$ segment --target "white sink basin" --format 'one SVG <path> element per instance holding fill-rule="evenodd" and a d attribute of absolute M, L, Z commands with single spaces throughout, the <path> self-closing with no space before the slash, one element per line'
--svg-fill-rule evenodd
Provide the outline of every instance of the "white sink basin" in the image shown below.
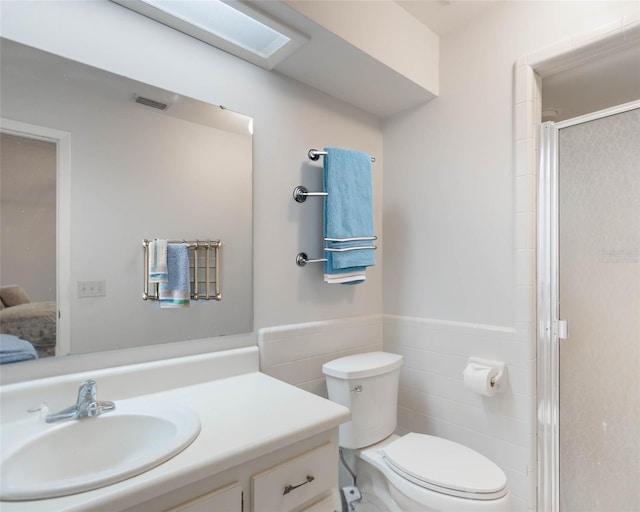
<path fill-rule="evenodd" d="M 133 477 L 151 469 L 180 453 L 196 438 L 200 430 L 200 423 L 196 413 L 180 405 L 151 404 L 141 399 L 133 399 L 116 402 L 116 409 L 98 416 L 49 424 L 38 418 L 3 433 L 0 492 L 0 499 L 8 501 L 28 500 L 57 497 L 95 489 Z"/>

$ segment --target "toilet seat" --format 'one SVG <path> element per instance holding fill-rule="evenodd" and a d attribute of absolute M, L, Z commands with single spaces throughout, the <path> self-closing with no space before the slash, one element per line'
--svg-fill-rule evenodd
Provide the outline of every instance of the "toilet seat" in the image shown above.
<path fill-rule="evenodd" d="M 472 449 L 448 440 L 423 434 L 411 433 L 397 439 L 381 449 L 383 459 L 389 468 L 399 475 L 421 487 L 448 495 L 477 500 L 494 500 L 507 495 L 506 478 L 504 473 L 495 463 Z"/>

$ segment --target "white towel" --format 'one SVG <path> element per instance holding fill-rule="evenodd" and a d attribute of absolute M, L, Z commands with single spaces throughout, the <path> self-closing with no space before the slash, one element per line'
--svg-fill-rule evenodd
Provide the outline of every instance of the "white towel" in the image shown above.
<path fill-rule="evenodd" d="M 168 282 L 167 253 L 167 240 L 155 239 L 149 243 L 148 259 L 149 279 L 148 278 L 149 283 L 164 283 Z"/>
<path fill-rule="evenodd" d="M 357 284 L 366 280 L 366 274 L 364 270 L 358 270 L 351 272 L 347 272 L 336 274 L 324 274 L 324 282 L 331 284 Z"/>

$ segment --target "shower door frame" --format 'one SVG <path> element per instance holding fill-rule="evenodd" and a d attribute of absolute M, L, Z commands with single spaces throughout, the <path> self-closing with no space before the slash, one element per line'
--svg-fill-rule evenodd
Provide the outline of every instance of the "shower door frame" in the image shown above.
<path fill-rule="evenodd" d="M 539 150 L 537 261 L 537 354 L 538 478 L 538 507 L 544 506 L 545 512 L 560 512 L 560 453 L 559 440 L 560 398 L 559 389 L 560 371 L 559 350 L 560 346 L 559 285 L 558 174 L 559 170 L 558 153 L 559 145 L 558 136 L 561 129 L 640 108 L 640 100 L 637 100 L 556 123 L 552 122 L 542 123 L 539 128 L 540 152 Z"/>

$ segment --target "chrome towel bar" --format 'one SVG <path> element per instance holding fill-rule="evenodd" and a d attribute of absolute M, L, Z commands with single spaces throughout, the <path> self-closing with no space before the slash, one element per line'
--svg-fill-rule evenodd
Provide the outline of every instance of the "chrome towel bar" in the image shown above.
<path fill-rule="evenodd" d="M 308 263 L 315 263 L 328 261 L 326 258 L 313 259 L 309 259 L 306 253 L 302 252 L 296 256 L 296 263 L 299 267 L 303 267 Z M 372 245 L 368 246 L 361 246 L 341 248 L 330 248 L 326 247 L 322 249 L 327 252 L 342 252 L 358 250 L 364 250 L 369 249 L 376 250 L 378 246 Z M 360 237 L 336 239 L 330 238 L 325 238 L 325 241 L 339 242 L 360 241 L 377 240 L 376 236 L 371 237 Z"/>
<path fill-rule="evenodd" d="M 298 186 L 294 188 L 293 197 L 297 203 L 301 203 L 305 201 L 308 196 L 326 196 L 329 194 L 326 192 L 310 192 L 303 186 Z"/>
<path fill-rule="evenodd" d="M 321 156 L 326 156 L 327 152 L 322 150 L 310 149 L 308 152 L 308 156 L 310 160 L 315 161 L 317 161 L 320 157 Z M 376 161 L 375 157 L 371 157 L 371 162 L 375 162 Z"/>
<path fill-rule="evenodd" d="M 322 250 L 329 252 L 345 252 L 359 250 L 367 250 L 365 249 L 377 250 L 377 246 L 371 245 L 369 246 L 358 246 L 354 247 L 338 248 L 325 248 Z"/>
<path fill-rule="evenodd" d="M 325 237 L 324 239 L 325 241 L 334 242 L 343 242 L 364 241 L 370 241 L 377 240 L 377 236 L 368 236 L 366 237 L 362 237 L 340 238 L 331 238 Z"/>

